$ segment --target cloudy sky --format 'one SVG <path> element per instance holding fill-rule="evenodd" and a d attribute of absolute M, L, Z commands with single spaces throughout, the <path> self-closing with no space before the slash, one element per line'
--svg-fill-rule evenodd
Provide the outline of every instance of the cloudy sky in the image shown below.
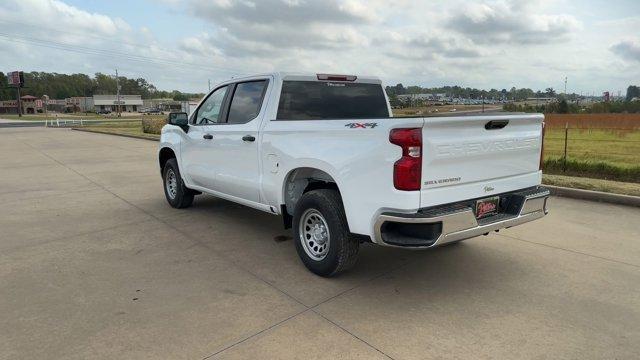
<path fill-rule="evenodd" d="M 214 83 L 234 76 L 275 70 L 378 75 L 387 84 L 432 86 L 457 85 L 484 88 L 530 87 L 537 90 L 552 87 L 562 90 L 564 76 L 568 76 L 568 92 L 599 93 L 606 90 L 624 93 L 629 84 L 640 84 L 640 1 L 636 0 L 544 0 L 498 1 L 333 0 L 31 0 L 1 0 L 0 5 L 0 71 L 18 70 L 92 74 L 96 72 L 113 73 L 116 67 L 123 76 L 145 78 L 164 90 L 206 91 L 209 78 Z"/>

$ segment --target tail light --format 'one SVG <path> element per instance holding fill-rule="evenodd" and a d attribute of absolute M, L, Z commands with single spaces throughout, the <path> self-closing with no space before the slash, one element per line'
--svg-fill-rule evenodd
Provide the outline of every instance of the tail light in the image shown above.
<path fill-rule="evenodd" d="M 323 74 L 317 74 L 317 78 L 318 80 L 339 81 L 355 81 L 358 77 L 354 75 L 343 75 Z"/>
<path fill-rule="evenodd" d="M 544 159 L 544 147 L 545 127 L 545 123 L 543 120 L 542 124 L 541 135 L 541 147 L 539 163 L 539 170 L 541 170 L 543 169 Z"/>
<path fill-rule="evenodd" d="M 391 130 L 389 137 L 390 142 L 402 148 L 402 156 L 394 165 L 394 185 L 396 189 L 405 191 L 420 190 L 421 186 L 422 150 L 422 128 L 402 128 Z"/>

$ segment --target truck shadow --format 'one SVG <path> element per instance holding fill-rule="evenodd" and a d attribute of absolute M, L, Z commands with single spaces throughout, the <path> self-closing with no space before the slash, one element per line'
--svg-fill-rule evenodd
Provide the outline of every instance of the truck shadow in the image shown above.
<path fill-rule="evenodd" d="M 473 288 L 481 282 L 484 289 L 491 288 L 492 284 L 519 281 L 518 276 L 528 273 L 510 253 L 501 250 L 501 244 L 509 240 L 502 237 L 493 236 L 474 238 L 461 243 L 432 249 L 418 251 L 385 247 L 366 243 L 361 245 L 358 263 L 352 270 L 332 279 L 320 278 L 307 271 L 298 259 L 291 230 L 283 229 L 282 218 L 211 196 L 199 196 L 193 206 L 177 219 L 175 225 L 199 240 L 206 247 L 221 254 L 273 284 L 289 283 L 304 280 L 309 287 L 322 283 L 331 282 L 339 288 L 355 286 L 369 280 L 381 278 L 400 279 L 404 282 L 413 280 L 427 287 L 436 287 L 453 294 L 459 291 L 468 292 L 464 288 Z"/>

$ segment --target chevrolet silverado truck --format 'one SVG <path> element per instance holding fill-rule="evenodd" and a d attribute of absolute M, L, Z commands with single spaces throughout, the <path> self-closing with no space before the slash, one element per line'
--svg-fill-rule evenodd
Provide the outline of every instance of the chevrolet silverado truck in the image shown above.
<path fill-rule="evenodd" d="M 453 243 L 541 218 L 547 213 L 548 190 L 540 186 L 544 122 L 541 114 L 522 114 L 419 117 L 393 117 L 382 83 L 378 78 L 348 75 L 273 73 L 229 80 L 218 85 L 207 94 L 191 114 L 173 112 L 162 130 L 158 157 L 167 201 L 174 208 L 190 207 L 196 195 L 205 193 L 282 217 L 286 228 L 292 228 L 296 250 L 305 266 L 320 276 L 332 276 L 354 265 L 361 242 L 371 242 L 379 245 L 415 249 L 425 249 Z"/>

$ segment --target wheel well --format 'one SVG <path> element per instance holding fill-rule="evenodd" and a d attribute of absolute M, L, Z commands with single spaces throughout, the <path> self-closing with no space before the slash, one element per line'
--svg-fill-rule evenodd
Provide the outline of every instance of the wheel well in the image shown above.
<path fill-rule="evenodd" d="M 321 170 L 313 168 L 299 168 L 291 171 L 287 177 L 283 185 L 284 203 L 281 207 L 283 218 L 284 218 L 285 228 L 290 228 L 293 214 L 296 205 L 302 195 L 307 192 L 319 189 L 332 189 L 340 192 L 336 181 L 327 173 Z"/>
<path fill-rule="evenodd" d="M 165 147 L 160 150 L 159 155 L 159 161 L 160 171 L 162 172 L 163 169 L 165 164 L 168 160 L 172 158 L 176 158 L 175 154 L 172 149 Z"/>

